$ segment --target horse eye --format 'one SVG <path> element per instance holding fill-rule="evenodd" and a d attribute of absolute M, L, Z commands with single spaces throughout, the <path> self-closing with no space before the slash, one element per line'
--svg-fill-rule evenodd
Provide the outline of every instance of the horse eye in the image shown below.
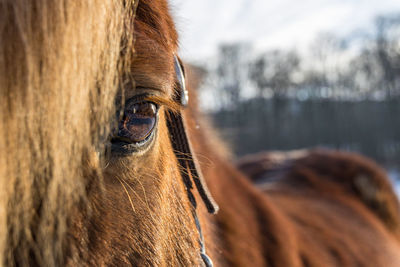
<path fill-rule="evenodd" d="M 141 103 L 136 103 L 126 106 L 123 117 L 119 124 L 118 129 L 118 138 L 126 142 L 131 143 L 138 143 L 144 141 L 151 134 L 154 129 L 156 123 L 157 117 L 158 107 L 154 103 L 150 102 L 139 102 Z"/>

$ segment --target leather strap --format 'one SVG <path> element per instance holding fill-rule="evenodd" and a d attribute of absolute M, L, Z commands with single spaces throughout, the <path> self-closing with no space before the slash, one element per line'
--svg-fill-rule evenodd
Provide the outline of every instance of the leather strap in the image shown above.
<path fill-rule="evenodd" d="M 190 194 L 189 198 L 193 206 L 196 207 L 196 202 L 190 191 L 193 189 L 193 180 L 199 194 L 201 197 L 209 213 L 214 214 L 217 212 L 218 208 L 207 187 L 197 162 L 192 153 L 191 146 L 186 134 L 185 125 L 181 113 L 169 112 L 167 123 L 173 148 L 181 169 L 181 174 L 186 187 L 189 190 Z"/>
<path fill-rule="evenodd" d="M 168 111 L 167 118 L 167 124 L 173 149 L 180 166 L 180 172 L 185 185 L 188 197 L 193 209 L 192 213 L 199 235 L 200 255 L 206 267 L 212 267 L 213 265 L 212 261 L 206 253 L 201 227 L 196 211 L 197 203 L 192 191 L 193 187 L 193 182 L 209 213 L 214 214 L 218 211 L 218 207 L 211 195 L 207 187 L 197 162 L 192 152 L 190 141 L 187 137 L 186 129 L 183 115 L 180 111 L 178 112 Z M 183 107 L 186 107 L 188 103 L 188 92 L 186 89 L 184 71 L 178 58 L 175 55 L 175 69 L 177 76 L 177 84 L 175 91 L 174 100 Z"/>
<path fill-rule="evenodd" d="M 181 112 L 174 112 L 170 111 L 168 114 L 167 123 L 173 148 L 180 165 L 182 177 L 186 186 L 189 190 L 193 189 L 192 181 L 194 181 L 196 187 L 209 213 L 214 214 L 218 211 L 218 207 L 210 193 L 203 177 L 197 161 L 193 155 L 190 142 L 187 136 L 183 115 Z M 184 71 L 178 58 L 174 55 L 175 69 L 177 77 L 177 84 L 175 90 L 174 100 L 183 107 L 187 106 L 189 101 L 188 92 L 186 88 Z M 196 207 L 195 201 L 191 200 L 192 204 Z"/>

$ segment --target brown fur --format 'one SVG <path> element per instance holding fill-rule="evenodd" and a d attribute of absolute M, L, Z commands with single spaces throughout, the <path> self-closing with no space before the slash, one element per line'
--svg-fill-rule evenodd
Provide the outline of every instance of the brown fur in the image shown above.
<path fill-rule="evenodd" d="M 399 225 L 400 219 L 398 211 L 400 207 L 396 195 L 386 174 L 380 167 L 370 160 L 359 155 L 350 153 L 317 149 L 318 150 L 304 151 L 292 153 L 262 153 L 246 157 L 239 162 L 239 168 L 251 177 L 262 187 L 268 189 L 271 185 L 276 186 L 280 184 L 297 187 L 304 186 L 323 194 L 336 194 L 337 190 L 344 191 L 358 198 L 395 233 L 399 233 Z M 280 161 L 273 160 L 277 158 L 280 158 Z M 284 158 L 280 157 L 283 154 Z"/>
<path fill-rule="evenodd" d="M 337 264 L 348 266 L 358 265 L 363 266 L 385 266 L 392 260 L 392 256 L 386 254 L 382 255 L 382 248 L 386 248 L 385 252 L 396 249 L 399 238 L 399 202 L 384 171 L 371 161 L 359 155 L 348 153 L 323 150 L 313 150 L 303 154 L 303 156 L 287 160 L 271 168 L 264 168 L 264 176 L 258 176 L 258 182 L 266 193 L 277 206 L 291 217 L 297 228 L 304 228 L 311 233 L 305 232 L 314 239 L 307 238 L 307 246 L 316 245 L 332 255 L 325 255 L 334 258 Z M 267 164 L 260 164 L 263 160 L 270 161 L 263 153 L 253 157 L 254 166 L 261 174 L 262 165 L 267 166 Z M 318 265 L 318 258 L 311 255 L 306 255 L 307 261 Z M 250 170 L 250 158 L 247 158 L 245 172 Z M 361 250 L 370 250 L 371 254 L 363 254 Z M 299 212 L 300 208 L 306 210 L 305 214 Z M 314 252 L 318 253 L 318 249 L 312 248 Z M 392 236 L 392 242 L 388 236 Z M 334 231 L 330 230 L 334 227 Z"/>
<path fill-rule="evenodd" d="M 164 115 L 167 106 L 161 107 L 156 139 L 148 150 L 128 157 L 115 157 L 106 153 L 107 137 L 115 115 L 115 97 L 129 98 L 142 90 L 151 90 L 168 103 L 171 99 L 175 81 L 173 55 L 177 49 L 177 35 L 165 0 L 140 0 L 135 21 L 135 5 L 129 1 L 58 1 L 2 0 L 0 4 L 0 149 L 0 258 L 2 265 L 81 266 L 196 266 L 201 264 L 197 231 L 191 215 L 191 208 L 171 145 Z M 199 114 L 194 100 L 184 113 L 194 151 L 210 188 L 221 209 L 217 216 L 209 215 L 200 203 L 198 210 L 208 252 L 217 266 L 398 266 L 398 209 L 396 200 L 385 177 L 376 166 L 338 155 L 319 156 L 299 163 L 299 169 L 291 168 L 284 177 L 263 192 L 253 186 L 226 158 L 219 150 L 211 129 Z M 353 167 L 343 170 L 331 167 L 330 162 Z M 137 37 L 133 48 L 132 36 Z M 134 48 L 137 54 L 132 61 Z"/>
<path fill-rule="evenodd" d="M 296 150 L 288 152 L 272 151 L 266 151 L 254 154 L 247 155 L 237 160 L 235 165 L 244 173 L 255 183 L 263 182 L 265 180 L 270 176 L 275 177 L 275 172 L 279 171 L 283 168 L 286 168 L 287 163 L 297 158 L 305 156 L 307 152 L 304 150 Z"/>

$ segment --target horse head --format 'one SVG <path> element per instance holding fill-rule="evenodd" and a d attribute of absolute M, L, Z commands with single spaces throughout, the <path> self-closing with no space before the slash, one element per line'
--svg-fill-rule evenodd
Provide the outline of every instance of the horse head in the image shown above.
<path fill-rule="evenodd" d="M 207 259 L 201 239 L 190 182 L 204 188 L 194 168 L 195 164 L 186 140 L 175 142 L 167 124 L 184 123 L 181 113 L 186 95 L 183 68 L 177 56 L 178 42 L 175 28 L 165 0 L 120 1 L 81 3 L 66 1 L 33 1 L 0 2 L 0 25 L 1 43 L 0 48 L 1 122 L 0 126 L 1 168 L 1 208 L 0 238 L 1 261 L 8 265 L 122 265 L 126 264 L 151 266 L 162 265 L 198 265 Z M 206 201 L 209 197 L 203 189 L 202 194 Z"/>

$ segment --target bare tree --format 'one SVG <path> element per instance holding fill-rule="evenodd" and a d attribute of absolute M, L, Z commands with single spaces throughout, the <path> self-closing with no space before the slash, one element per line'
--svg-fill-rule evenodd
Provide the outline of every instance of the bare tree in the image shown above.
<path fill-rule="evenodd" d="M 242 86 L 247 76 L 247 64 L 248 59 L 247 55 L 250 48 L 247 44 L 239 43 L 233 44 L 220 45 L 219 52 L 217 70 L 218 86 L 222 94 L 227 96 L 228 100 L 228 105 L 236 106 L 240 102 Z"/>
<path fill-rule="evenodd" d="M 250 79 L 255 83 L 258 90 L 258 96 L 265 96 L 267 90 L 268 91 L 272 92 L 274 96 L 283 96 L 287 94 L 290 88 L 294 87 L 295 83 L 293 77 L 294 73 L 298 70 L 300 63 L 300 58 L 295 51 L 291 51 L 287 52 L 283 51 L 275 50 L 262 55 L 254 61 L 250 68 Z"/>

